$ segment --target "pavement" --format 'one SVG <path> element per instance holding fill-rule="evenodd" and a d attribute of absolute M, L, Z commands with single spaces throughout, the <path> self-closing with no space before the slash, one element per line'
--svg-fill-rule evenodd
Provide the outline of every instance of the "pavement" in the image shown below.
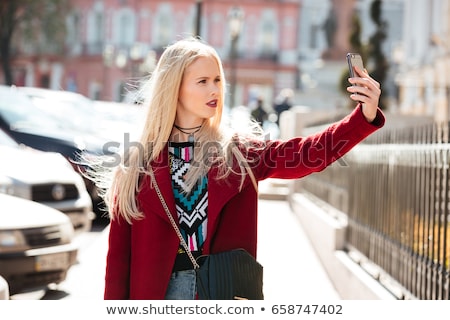
<path fill-rule="evenodd" d="M 341 299 L 322 265 L 300 223 L 286 200 L 273 200 L 260 198 L 259 203 L 258 260 L 264 267 L 264 290 L 265 300 L 282 302 L 295 300 L 296 303 L 309 302 L 323 303 L 325 301 L 335 301 Z"/>

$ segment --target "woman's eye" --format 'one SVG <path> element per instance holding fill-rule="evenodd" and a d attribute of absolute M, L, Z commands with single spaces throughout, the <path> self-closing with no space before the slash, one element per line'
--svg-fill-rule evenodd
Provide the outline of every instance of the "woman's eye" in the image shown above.
<path fill-rule="evenodd" d="M 219 78 L 215 79 L 215 81 L 216 83 L 222 81 L 220 80 L 222 79 Z"/>
<path fill-rule="evenodd" d="M 204 84 L 206 83 L 206 80 L 204 79 L 202 80 L 200 80 L 199 83 Z"/>

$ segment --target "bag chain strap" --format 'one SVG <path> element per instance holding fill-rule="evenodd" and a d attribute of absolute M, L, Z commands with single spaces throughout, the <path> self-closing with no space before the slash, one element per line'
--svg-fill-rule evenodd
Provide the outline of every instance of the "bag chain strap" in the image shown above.
<path fill-rule="evenodd" d="M 149 166 L 149 170 L 156 192 L 165 211 L 182 245 L 189 257 L 194 267 L 194 269 L 196 269 L 200 268 L 199 264 L 197 262 L 189 249 L 189 248 L 180 231 L 163 197 L 156 180 L 153 170 L 151 166 Z"/>

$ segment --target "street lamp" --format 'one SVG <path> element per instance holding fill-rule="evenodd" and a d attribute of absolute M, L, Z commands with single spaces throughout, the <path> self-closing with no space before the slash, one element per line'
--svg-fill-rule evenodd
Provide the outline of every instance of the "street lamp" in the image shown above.
<path fill-rule="evenodd" d="M 202 7 L 203 1 L 201 0 L 196 0 L 196 18 L 195 35 L 198 37 L 202 36 L 201 35 L 201 23 L 202 11 Z"/>
<path fill-rule="evenodd" d="M 236 78 L 236 73 L 237 51 L 237 44 L 241 31 L 244 18 L 244 13 L 242 9 L 238 7 L 233 7 L 229 14 L 229 25 L 231 40 L 231 44 L 229 57 L 230 67 L 230 108 L 234 108 L 235 104 Z"/>
<path fill-rule="evenodd" d="M 100 90 L 101 94 L 100 96 L 96 97 L 96 99 L 108 100 L 108 96 L 109 92 L 107 92 L 109 88 L 110 80 L 109 81 L 110 75 L 110 68 L 113 66 L 114 62 L 115 49 L 113 45 L 109 44 L 107 44 L 103 49 L 103 54 L 102 52 L 104 68 L 103 69 L 103 79 Z"/>
<path fill-rule="evenodd" d="M 103 49 L 102 56 L 104 68 L 103 69 L 103 81 L 101 85 L 101 99 L 108 101 L 113 99 L 113 95 L 114 91 L 112 87 L 115 76 L 115 71 L 112 75 L 111 72 L 117 69 L 123 69 L 128 63 L 128 52 L 124 50 L 117 51 L 116 47 L 111 44 L 106 44 Z"/>

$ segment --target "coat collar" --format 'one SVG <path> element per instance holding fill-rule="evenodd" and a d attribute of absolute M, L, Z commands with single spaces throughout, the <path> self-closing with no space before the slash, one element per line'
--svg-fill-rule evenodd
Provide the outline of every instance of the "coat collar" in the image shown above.
<path fill-rule="evenodd" d="M 205 240 L 204 247 L 205 252 L 208 252 L 211 245 L 212 238 L 219 224 L 221 211 L 228 201 L 239 192 L 240 177 L 233 174 L 228 178 L 220 181 L 216 179 L 218 168 L 212 167 L 208 174 L 208 235 Z M 156 180 L 160 189 L 161 193 L 165 200 L 172 216 L 178 221 L 176 213 L 175 201 L 173 192 L 168 160 L 168 151 L 166 147 L 157 160 L 152 162 L 152 167 L 154 171 Z M 156 211 L 154 210 L 163 220 L 170 224 L 170 221 L 161 203 Z M 149 203 L 160 202 L 156 193 L 152 189 L 148 195 Z M 150 176 L 146 180 L 150 186 Z"/>

